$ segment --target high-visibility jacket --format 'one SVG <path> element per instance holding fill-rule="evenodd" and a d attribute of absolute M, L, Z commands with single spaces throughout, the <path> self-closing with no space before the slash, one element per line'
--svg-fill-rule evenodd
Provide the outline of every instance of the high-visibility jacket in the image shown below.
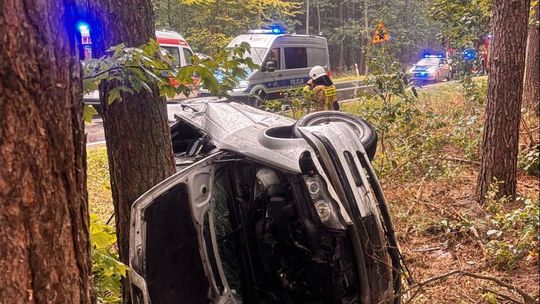
<path fill-rule="evenodd" d="M 315 101 L 315 107 L 317 111 L 330 110 L 334 110 L 334 103 L 336 100 L 336 87 L 332 85 L 333 86 L 329 86 L 319 85 L 314 87 L 315 95 L 314 97 Z"/>

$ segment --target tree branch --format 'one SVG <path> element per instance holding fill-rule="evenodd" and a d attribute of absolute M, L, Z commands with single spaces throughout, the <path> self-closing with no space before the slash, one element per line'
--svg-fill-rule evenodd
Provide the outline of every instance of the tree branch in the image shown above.
<path fill-rule="evenodd" d="M 498 285 L 508 289 L 517 293 L 523 298 L 525 304 L 534 304 L 535 300 L 523 290 L 501 280 L 495 277 L 470 272 L 461 270 L 456 270 L 436 276 L 432 277 L 413 286 L 397 295 L 395 296 L 398 297 L 411 291 L 415 290 L 414 294 L 404 303 L 409 303 L 424 287 L 436 281 L 443 280 L 453 275 L 458 275 L 471 277 L 477 279 L 489 281 L 496 283 Z"/>
<path fill-rule="evenodd" d="M 520 301 L 508 295 L 500 293 L 500 292 L 484 287 L 482 289 L 483 292 L 488 292 L 493 294 L 499 297 L 507 300 L 513 303 L 522 304 Z"/>

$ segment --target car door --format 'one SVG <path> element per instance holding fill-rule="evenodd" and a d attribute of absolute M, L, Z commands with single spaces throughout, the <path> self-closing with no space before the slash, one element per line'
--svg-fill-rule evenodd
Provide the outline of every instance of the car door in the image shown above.
<path fill-rule="evenodd" d="M 129 264 L 130 268 L 128 275 L 134 303 L 156 304 L 179 303 L 236 303 L 234 298 L 223 279 L 223 274 L 215 240 L 212 221 L 209 215 L 215 168 L 215 161 L 220 157 L 221 153 L 211 155 L 168 178 L 141 196 L 132 207 L 131 220 Z"/>

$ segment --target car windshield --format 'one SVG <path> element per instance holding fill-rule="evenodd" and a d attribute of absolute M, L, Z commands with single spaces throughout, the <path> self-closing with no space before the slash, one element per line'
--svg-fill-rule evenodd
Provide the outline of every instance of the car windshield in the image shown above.
<path fill-rule="evenodd" d="M 250 49 L 251 53 L 246 53 L 244 57 L 247 58 L 247 57 L 251 57 L 252 60 L 255 64 L 260 65 L 261 65 L 264 58 L 264 56 L 267 50 L 267 48 L 252 48 Z"/>
<path fill-rule="evenodd" d="M 420 66 L 434 66 L 439 64 L 440 60 L 439 58 L 423 58 L 415 65 Z"/>
<path fill-rule="evenodd" d="M 173 64 L 176 66 L 180 66 L 180 52 L 178 47 L 163 46 L 159 46 L 162 47 L 160 48 L 166 50 L 172 57 L 173 60 Z"/>
<path fill-rule="evenodd" d="M 254 64 L 261 65 L 262 65 L 267 48 L 260 48 L 252 47 L 251 49 L 250 47 L 250 52 L 245 53 L 243 58 L 251 58 Z M 240 68 L 242 68 L 247 72 L 247 76 L 253 74 L 254 70 L 249 68 L 245 65 L 240 65 Z"/>

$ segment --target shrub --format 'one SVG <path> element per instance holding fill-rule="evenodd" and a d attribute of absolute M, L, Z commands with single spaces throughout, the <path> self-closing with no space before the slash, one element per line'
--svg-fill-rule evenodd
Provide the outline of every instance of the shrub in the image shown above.
<path fill-rule="evenodd" d="M 94 281 L 97 298 L 98 303 L 122 303 L 121 292 L 121 286 L 120 279 L 126 276 L 127 266 L 118 260 L 116 244 L 116 235 L 113 227 L 101 223 L 99 219 L 95 214 L 90 215 L 90 227 L 91 251 L 93 266 Z"/>

